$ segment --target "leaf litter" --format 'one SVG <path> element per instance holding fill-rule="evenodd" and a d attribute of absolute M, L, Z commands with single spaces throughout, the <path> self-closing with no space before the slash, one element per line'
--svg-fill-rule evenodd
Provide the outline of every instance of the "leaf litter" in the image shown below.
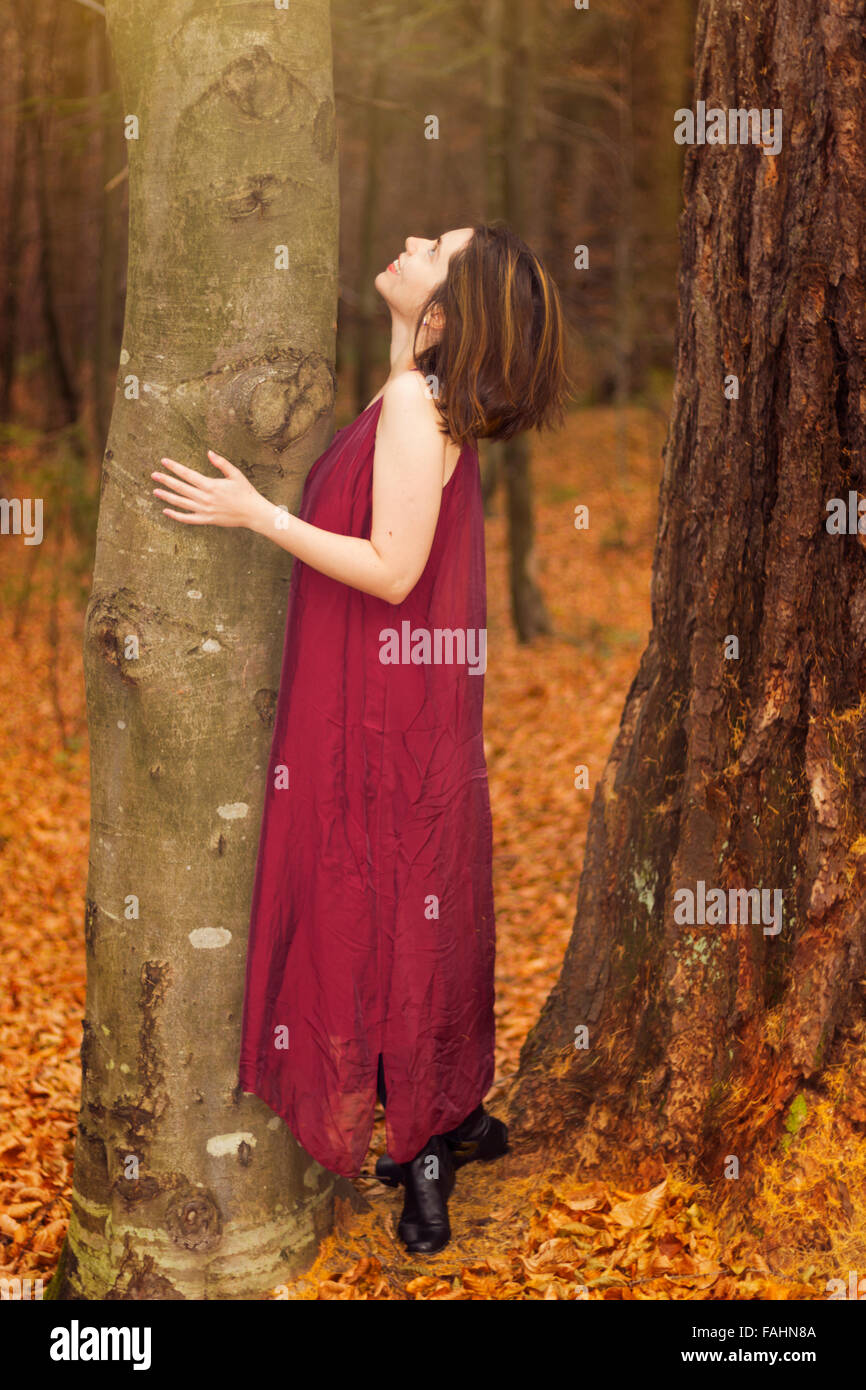
<path fill-rule="evenodd" d="M 615 412 L 601 407 L 574 413 L 554 443 L 537 449 L 533 467 L 536 503 L 537 575 L 556 631 L 526 647 L 515 641 L 508 610 L 506 530 L 501 491 L 487 521 L 489 599 L 485 731 L 494 826 L 494 882 L 498 927 L 496 1079 L 485 1105 L 503 1114 L 523 1043 L 558 975 L 572 925 L 589 810 L 650 625 L 649 591 L 663 428 L 656 412 L 630 409 L 628 486 L 612 488 L 604 461 L 614 456 Z M 449 1207 L 453 1233 L 449 1246 L 434 1257 L 411 1256 L 395 1236 L 402 1196 L 373 1177 L 374 1160 L 384 1149 L 384 1125 L 379 1113 L 370 1154 L 351 1201 L 337 1199 L 335 1225 L 309 1272 L 262 1297 L 313 1300 L 495 1300 L 796 1299 L 826 1296 L 809 1240 L 798 1243 L 799 1199 L 815 1203 L 825 1188 L 822 1151 L 838 1142 L 825 1106 L 811 1130 L 818 1154 L 798 1135 L 799 1151 L 767 1159 L 764 1211 L 738 1211 L 734 1195 L 712 1193 L 677 1171 L 649 1190 L 631 1191 L 572 1171 L 564 1154 L 556 1167 L 513 1151 L 495 1163 L 461 1168 Z M 69 1217 L 80 1078 L 79 1052 L 85 989 L 83 913 L 88 857 L 89 769 L 81 651 L 84 613 L 76 598 L 60 594 L 57 643 L 49 640 L 50 535 L 42 545 L 20 634 L 13 631 L 22 566 L 20 552 L 5 547 L 0 562 L 5 650 L 18 653 L 0 672 L 4 719 L 0 765 L 0 911 L 3 923 L 0 966 L 0 1275 L 49 1279 L 58 1259 Z M 862 1144 L 848 1153 L 848 1183 L 837 1204 L 847 1224 L 838 1257 L 856 1259 L 864 1224 Z M 590 530 L 574 529 L 575 504 L 590 506 Z M 589 768 L 589 790 L 574 788 L 577 764 Z M 783 1166 L 800 1163 L 796 1182 Z M 772 1272 L 760 1246 L 775 1257 Z"/>

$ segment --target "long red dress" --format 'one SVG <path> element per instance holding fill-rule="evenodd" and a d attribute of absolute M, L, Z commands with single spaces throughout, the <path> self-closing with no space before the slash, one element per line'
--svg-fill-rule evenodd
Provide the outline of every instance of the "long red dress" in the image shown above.
<path fill-rule="evenodd" d="M 367 1152 L 374 1118 L 378 1055 L 383 1056 L 388 1152 L 399 1162 L 411 1161 L 432 1135 L 456 1127 L 480 1102 L 493 1081 L 495 928 L 491 870 L 492 830 L 482 725 L 486 635 L 486 587 L 483 509 L 477 451 L 467 445 L 445 487 L 430 556 L 417 584 L 402 603 L 392 606 L 294 560 L 284 649 L 251 912 L 239 1076 L 243 1090 L 255 1093 L 282 1117 L 302 1146 L 328 1170 L 357 1176 Z M 299 516 L 324 530 L 370 538 L 373 466 L 380 397 L 335 437 L 307 475 Z"/>

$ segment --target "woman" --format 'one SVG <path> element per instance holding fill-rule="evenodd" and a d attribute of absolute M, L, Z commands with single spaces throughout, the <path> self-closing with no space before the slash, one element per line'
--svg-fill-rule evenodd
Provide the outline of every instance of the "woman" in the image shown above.
<path fill-rule="evenodd" d="M 154 472 L 168 517 L 192 524 L 243 526 L 270 538 L 295 556 L 251 916 L 239 1076 L 242 1087 L 266 1101 L 319 1163 L 346 1176 L 358 1175 L 369 1144 L 377 1092 L 385 1108 L 389 1155 L 376 1165 L 383 1181 L 406 1184 L 399 1234 L 410 1251 L 433 1253 L 450 1240 L 447 1204 L 457 1167 L 475 1158 L 491 1159 L 506 1151 L 507 1131 L 482 1104 L 494 1076 L 492 835 L 482 724 L 486 637 L 484 522 L 476 439 L 502 438 L 561 419 L 566 382 L 561 308 L 555 285 L 531 250 L 504 225 L 484 224 L 446 232 L 434 241 L 414 237 L 375 282 L 392 315 L 390 373 L 381 391 L 311 467 L 297 517 L 260 496 L 238 468 L 213 452 L 207 456 L 223 476 L 211 479 L 167 458 L 173 477 Z"/>

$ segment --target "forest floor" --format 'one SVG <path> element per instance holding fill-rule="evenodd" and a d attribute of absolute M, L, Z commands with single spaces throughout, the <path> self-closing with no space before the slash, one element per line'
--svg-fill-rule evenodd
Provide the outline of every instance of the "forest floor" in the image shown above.
<path fill-rule="evenodd" d="M 497 1069 L 486 1108 L 501 1113 L 524 1040 L 557 977 L 573 923 L 592 790 L 601 774 L 650 628 L 649 587 L 665 422 L 661 412 L 635 407 L 628 412 L 628 468 L 624 479 L 617 474 L 615 412 L 599 407 L 575 412 L 555 441 L 538 443 L 533 465 L 539 578 L 556 632 L 526 648 L 516 642 L 509 617 L 503 498 L 497 491 L 488 521 L 488 654 L 485 729 L 494 829 L 494 883 L 497 919 Z M 383 1187 L 371 1174 L 385 1143 L 381 1112 L 365 1169 L 309 1272 L 262 1297 L 311 1300 L 714 1299 L 825 1299 L 828 1277 L 846 1277 L 859 1253 L 865 1271 L 862 1147 L 835 1133 L 830 1102 L 812 1113 L 809 1136 L 792 1171 L 789 1153 L 764 1155 L 763 1205 L 740 1212 L 733 1183 L 713 1192 L 675 1171 L 650 1191 L 632 1190 L 572 1169 L 566 1159 L 547 1169 L 517 1148 L 495 1163 L 462 1168 L 449 1206 L 453 1241 L 435 1257 L 410 1256 L 395 1236 L 402 1191 Z M 21 537 L 4 538 L 0 554 L 3 725 L 0 731 L 0 1057 L 0 1276 L 51 1277 L 68 1221 L 80 1077 L 79 1053 L 85 984 L 82 923 L 88 859 L 89 775 L 82 660 L 84 605 L 61 584 L 52 601 L 53 551 L 48 532 L 43 546 L 26 548 Z M 840 1146 L 847 1147 L 849 1183 L 828 1203 L 822 1153 Z M 589 767 L 589 790 L 574 789 L 575 765 Z M 21 612 L 21 576 L 33 569 L 27 609 Z M 589 529 L 575 529 L 574 507 L 589 506 Z M 805 1209 L 824 1213 L 818 1225 L 798 1221 Z"/>

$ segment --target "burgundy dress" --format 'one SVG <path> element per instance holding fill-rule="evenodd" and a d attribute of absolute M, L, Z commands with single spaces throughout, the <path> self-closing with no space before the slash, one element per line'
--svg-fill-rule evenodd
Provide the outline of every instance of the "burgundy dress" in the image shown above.
<path fill-rule="evenodd" d="M 283 1118 L 298 1141 L 323 1166 L 345 1176 L 358 1175 L 367 1152 L 374 1118 L 378 1056 L 383 1057 L 388 1151 L 399 1162 L 411 1161 L 432 1135 L 454 1128 L 479 1104 L 494 1079 L 494 921 L 492 882 L 492 828 L 482 726 L 486 635 L 486 585 L 483 507 L 477 451 L 466 446 L 445 489 L 427 566 L 406 600 L 394 606 L 295 561 L 290 586 L 285 641 L 251 912 L 239 1075 L 243 1090 L 254 1093 Z M 370 538 L 373 466 L 380 397 L 335 437 L 307 475 L 299 516 L 326 531 Z"/>

